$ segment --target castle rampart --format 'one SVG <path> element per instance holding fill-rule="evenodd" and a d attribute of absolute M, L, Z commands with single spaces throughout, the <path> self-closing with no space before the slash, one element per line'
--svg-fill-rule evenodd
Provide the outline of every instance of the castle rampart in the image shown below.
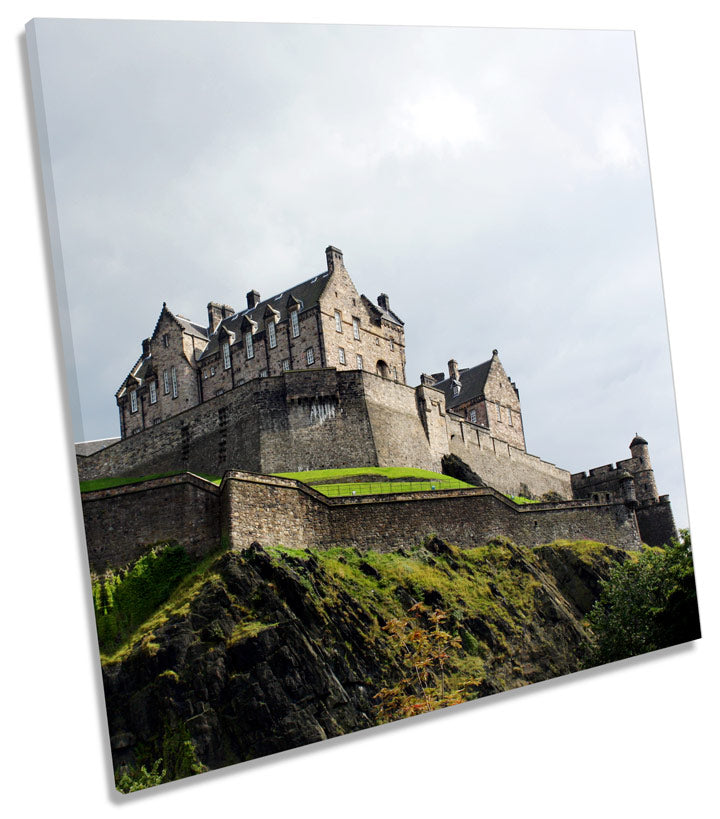
<path fill-rule="evenodd" d="M 182 470 L 219 476 L 232 467 L 262 473 L 359 466 L 407 466 L 441 471 L 442 455 L 453 452 L 463 459 L 488 483 L 500 491 L 519 495 L 523 486 L 538 497 L 552 490 L 568 500 L 572 496 L 569 473 L 491 436 L 487 429 L 446 412 L 444 393 L 427 385 L 413 388 L 368 372 L 330 369 L 294 371 L 246 383 L 90 455 L 77 457 L 81 481 L 110 476 L 140 476 Z"/>
<path fill-rule="evenodd" d="M 91 568 L 97 572 L 127 564 L 154 543 L 172 539 L 199 554 L 214 550 L 222 540 L 235 549 L 245 549 L 254 542 L 295 548 L 341 546 L 388 551 L 417 544 L 432 533 L 466 549 L 503 535 L 528 548 L 560 538 L 597 540 L 628 549 L 638 549 L 641 543 L 633 510 L 623 503 L 603 504 L 587 500 L 518 506 L 491 488 L 337 498 L 328 498 L 297 481 L 234 471 L 226 473 L 220 488 L 189 473 L 82 495 Z"/>

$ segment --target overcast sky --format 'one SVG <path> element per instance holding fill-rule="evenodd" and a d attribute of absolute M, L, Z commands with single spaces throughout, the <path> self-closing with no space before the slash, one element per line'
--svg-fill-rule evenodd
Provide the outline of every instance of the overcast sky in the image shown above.
<path fill-rule="evenodd" d="M 634 38 L 629 32 L 44 20 L 36 28 L 59 230 L 83 417 L 75 419 L 76 438 L 93 439 L 119 434 L 114 393 L 140 353 L 140 340 L 151 334 L 163 301 L 173 310 L 205 324 L 207 301 L 218 300 L 242 309 L 248 289 L 270 295 L 325 270 L 324 247 L 338 245 L 358 289 L 373 299 L 383 291 L 406 324 L 408 382 L 416 385 L 421 371 L 444 371 L 451 356 L 464 368 L 488 359 L 494 347 L 520 391 L 528 450 L 573 472 L 628 457 L 628 443 L 637 431 L 649 440 L 659 490 L 670 493 L 678 525 L 687 525 L 687 518 Z"/>

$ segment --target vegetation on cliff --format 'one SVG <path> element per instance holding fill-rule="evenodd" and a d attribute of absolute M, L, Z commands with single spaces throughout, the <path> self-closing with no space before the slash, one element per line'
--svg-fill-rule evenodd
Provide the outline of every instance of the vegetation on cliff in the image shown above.
<path fill-rule="evenodd" d="M 681 529 L 680 536 L 663 549 L 645 549 L 636 557 L 614 568 L 609 578 L 603 582 L 600 596 L 594 605 L 589 616 L 593 637 L 587 665 L 597 665 L 634 656 L 700 638 L 700 626 L 693 567 L 690 532 Z"/>
<path fill-rule="evenodd" d="M 105 691 L 118 786 L 127 791 L 142 782 L 149 785 L 343 734 L 425 709 L 408 685 L 408 647 L 435 631 L 438 652 L 426 654 L 431 673 L 421 694 L 433 707 L 487 695 L 575 671 L 591 642 L 584 620 L 613 566 L 627 559 L 624 551 L 591 542 L 559 542 L 529 550 L 502 539 L 462 550 L 430 536 L 424 543 L 388 554 L 339 547 L 325 551 L 253 547 L 243 552 L 225 552 L 195 563 L 174 546 L 156 550 L 123 573 L 95 580 L 95 596 L 102 650 Z M 143 590 L 150 581 L 159 589 L 152 602 Z M 419 619 L 410 630 L 403 623 L 413 618 L 413 607 Z"/>

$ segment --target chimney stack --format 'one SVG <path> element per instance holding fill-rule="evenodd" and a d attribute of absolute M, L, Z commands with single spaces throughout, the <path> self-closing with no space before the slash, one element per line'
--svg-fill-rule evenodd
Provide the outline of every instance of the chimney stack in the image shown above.
<path fill-rule="evenodd" d="M 247 293 L 247 305 L 249 309 L 254 309 L 260 301 L 260 294 L 257 290 L 252 290 Z"/>
<path fill-rule="evenodd" d="M 234 315 L 235 311 L 233 307 L 229 305 L 222 305 L 221 311 L 223 319 L 228 318 Z"/>
<path fill-rule="evenodd" d="M 147 338 L 142 341 L 143 358 L 146 358 L 150 356 L 150 338 Z"/>
<path fill-rule="evenodd" d="M 459 375 L 458 362 L 452 358 L 448 363 L 449 378 L 453 380 L 459 380 Z"/>
<path fill-rule="evenodd" d="M 341 250 L 333 246 L 328 246 L 326 249 L 327 271 L 331 274 L 338 268 L 344 269 L 343 254 Z"/>
<path fill-rule="evenodd" d="M 377 302 L 380 307 L 386 311 L 390 311 L 389 302 L 389 298 L 387 294 L 381 293 L 378 297 Z"/>
<path fill-rule="evenodd" d="M 211 302 L 207 304 L 209 333 L 214 333 L 223 318 L 223 306 L 215 302 Z"/>

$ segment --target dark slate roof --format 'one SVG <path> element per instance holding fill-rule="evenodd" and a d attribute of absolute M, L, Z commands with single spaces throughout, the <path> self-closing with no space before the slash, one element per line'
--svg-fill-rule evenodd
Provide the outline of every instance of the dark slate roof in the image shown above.
<path fill-rule="evenodd" d="M 258 327 L 257 338 L 263 337 L 265 324 L 264 313 L 268 305 L 279 314 L 279 321 L 285 321 L 288 317 L 287 302 L 291 296 L 301 304 L 300 313 L 316 306 L 320 297 L 324 290 L 330 274 L 326 271 L 306 281 L 292 287 L 258 303 L 254 308 L 248 308 L 223 320 L 214 333 L 210 335 L 209 343 L 199 358 L 200 360 L 218 351 L 218 331 L 221 326 L 239 338 L 241 334 L 241 324 L 244 317 L 256 323 Z"/>
<path fill-rule="evenodd" d="M 173 314 L 174 318 L 181 326 L 184 331 L 193 336 L 207 340 L 208 336 L 208 332 L 206 328 L 193 322 L 185 317 L 178 314 Z"/>
<path fill-rule="evenodd" d="M 454 379 L 446 378 L 432 386 L 443 391 L 446 398 L 446 407 L 450 409 L 483 395 L 492 359 L 473 367 L 459 371 L 460 392 L 457 396 L 453 396 L 453 387 Z"/>
<path fill-rule="evenodd" d="M 630 448 L 636 445 L 647 445 L 648 443 L 644 438 L 636 434 L 636 435 L 633 439 L 630 444 Z"/>

